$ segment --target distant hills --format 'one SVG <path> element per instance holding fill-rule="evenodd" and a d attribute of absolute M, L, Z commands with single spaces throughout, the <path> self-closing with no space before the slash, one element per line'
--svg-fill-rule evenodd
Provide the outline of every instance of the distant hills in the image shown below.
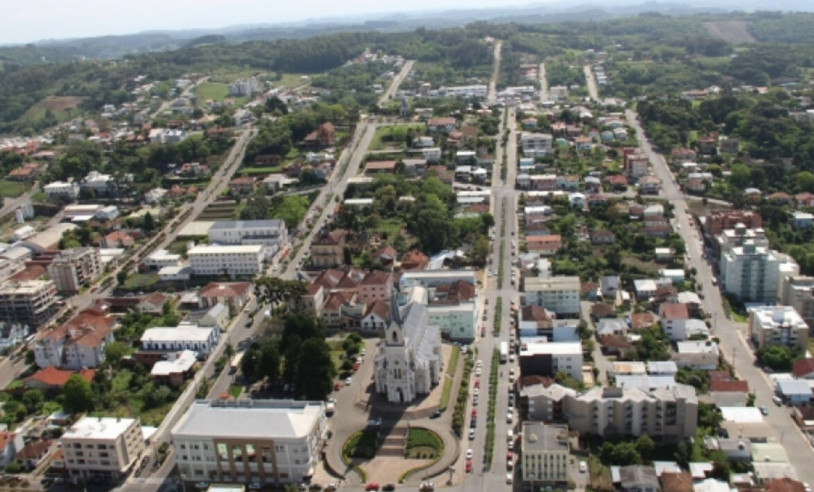
<path fill-rule="evenodd" d="M 214 44 L 291 38 L 295 39 L 340 32 L 377 30 L 388 32 L 409 31 L 419 28 L 437 29 L 460 26 L 479 21 L 529 23 L 553 23 L 575 21 L 598 21 L 650 12 L 673 16 L 691 15 L 700 13 L 721 14 L 729 12 L 765 11 L 814 11 L 814 3 L 809 0 L 720 0 L 710 7 L 709 2 L 694 1 L 686 3 L 656 2 L 632 3 L 621 0 L 612 5 L 589 3 L 575 5 L 567 1 L 485 9 L 463 9 L 397 13 L 341 18 L 329 18 L 282 24 L 237 25 L 218 29 L 202 29 L 167 31 L 148 31 L 132 34 L 61 40 L 44 40 L 25 45 L 0 47 L 0 62 L 13 65 L 53 61 L 65 61 L 81 59 L 113 59 L 134 54 L 169 50 L 205 44 Z"/>

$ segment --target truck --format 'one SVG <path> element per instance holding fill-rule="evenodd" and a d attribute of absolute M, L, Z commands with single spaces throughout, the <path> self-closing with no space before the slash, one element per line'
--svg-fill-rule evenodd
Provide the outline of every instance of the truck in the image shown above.
<path fill-rule="evenodd" d="M 238 352 L 232 359 L 230 363 L 229 372 L 230 375 L 235 375 L 240 368 L 243 357 L 245 352 Z"/>
<path fill-rule="evenodd" d="M 500 345 L 500 363 L 503 364 L 507 362 L 509 353 L 509 347 L 508 342 L 501 342 Z"/>

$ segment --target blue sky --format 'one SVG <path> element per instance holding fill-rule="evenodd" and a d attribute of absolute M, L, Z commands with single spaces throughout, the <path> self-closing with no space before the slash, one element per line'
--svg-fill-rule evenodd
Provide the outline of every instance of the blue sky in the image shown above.
<path fill-rule="evenodd" d="M 302 21 L 310 19 L 445 8 L 477 8 L 529 3 L 529 1 L 471 0 L 412 0 L 401 2 L 373 0 L 140 0 L 133 2 L 118 0 L 0 0 L 0 44 L 23 43 L 46 39 L 59 39 L 130 33 L 156 29 L 218 28 L 239 24 Z"/>

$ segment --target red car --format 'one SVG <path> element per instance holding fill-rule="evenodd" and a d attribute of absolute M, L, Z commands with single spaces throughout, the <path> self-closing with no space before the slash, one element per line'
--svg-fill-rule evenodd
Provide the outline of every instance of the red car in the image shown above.
<path fill-rule="evenodd" d="M 474 383 L 474 388 L 478 388 L 480 387 L 480 383 L 479 379 L 476 379 Z"/>
<path fill-rule="evenodd" d="M 465 470 L 467 473 L 472 472 L 473 468 L 473 464 L 471 460 L 468 460 L 466 461 Z"/>
<path fill-rule="evenodd" d="M 509 460 L 513 459 L 513 455 L 512 451 L 508 451 L 507 454 L 506 459 Z"/>
<path fill-rule="evenodd" d="M 337 383 L 334 384 L 334 391 L 339 391 L 341 388 L 341 384 L 337 382 Z"/>
<path fill-rule="evenodd" d="M 365 491 L 379 491 L 380 487 L 379 484 L 375 483 L 371 483 L 367 485 L 366 484 Z"/>
<path fill-rule="evenodd" d="M 477 416 L 477 410 L 473 408 L 471 414 L 472 418 L 476 418 Z"/>

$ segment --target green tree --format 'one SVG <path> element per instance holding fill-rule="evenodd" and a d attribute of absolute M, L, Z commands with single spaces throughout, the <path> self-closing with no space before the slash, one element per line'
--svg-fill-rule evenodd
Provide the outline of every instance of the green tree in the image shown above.
<path fill-rule="evenodd" d="M 647 434 L 643 434 L 638 437 L 635 443 L 636 449 L 640 456 L 645 457 L 651 457 L 655 449 L 655 443 Z"/>
<path fill-rule="evenodd" d="M 45 399 L 43 392 L 41 390 L 33 389 L 25 392 L 22 397 L 22 401 L 24 405 L 25 405 L 29 412 L 38 414 L 43 406 Z"/>
<path fill-rule="evenodd" d="M 154 232 L 156 224 L 152 215 L 149 211 L 145 213 L 142 222 L 142 227 L 148 234 Z"/>
<path fill-rule="evenodd" d="M 258 372 L 263 376 L 271 383 L 275 383 L 280 379 L 281 365 L 281 357 L 275 343 L 269 342 L 264 344 L 261 349 L 258 364 Z"/>
<path fill-rule="evenodd" d="M 122 359 L 130 353 L 130 345 L 127 344 L 120 341 L 114 341 L 107 344 L 104 349 L 106 361 L 113 366 L 117 366 Z"/>
<path fill-rule="evenodd" d="M 77 374 L 72 374 L 63 387 L 63 407 L 67 413 L 80 413 L 92 410 L 94 407 L 94 395 L 90 383 Z"/>
<path fill-rule="evenodd" d="M 757 350 L 757 356 L 761 363 L 777 371 L 787 371 L 791 369 L 794 358 L 788 347 L 780 345 L 772 345 L 767 348 Z"/>
<path fill-rule="evenodd" d="M 731 169 L 731 175 L 729 181 L 733 186 L 742 190 L 749 186 L 752 180 L 751 172 L 748 166 L 741 164 L 734 164 Z"/>
<path fill-rule="evenodd" d="M 299 364 L 297 381 L 296 381 L 298 393 L 311 400 L 324 400 L 332 390 L 332 381 L 337 373 L 330 355 L 330 348 L 323 338 L 309 338 L 302 343 L 301 354 L 307 354 L 308 364 Z"/>

